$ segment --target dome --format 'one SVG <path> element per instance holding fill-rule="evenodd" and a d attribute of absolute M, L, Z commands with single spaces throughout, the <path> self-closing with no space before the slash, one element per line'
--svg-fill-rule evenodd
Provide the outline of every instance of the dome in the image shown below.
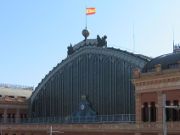
<path fill-rule="evenodd" d="M 179 60 L 180 62 L 180 53 L 171 53 L 163 55 L 162 55 L 153 59 L 146 64 L 142 70 L 142 72 L 145 72 L 143 73 L 148 72 L 153 71 L 153 70 L 155 67 L 155 65 L 160 64 L 161 64 L 161 66 L 162 70 L 167 69 L 173 68 L 177 67 L 178 63 Z"/>

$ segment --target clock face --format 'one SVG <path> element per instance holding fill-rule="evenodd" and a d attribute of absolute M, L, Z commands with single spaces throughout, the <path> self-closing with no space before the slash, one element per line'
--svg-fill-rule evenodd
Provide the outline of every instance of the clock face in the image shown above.
<path fill-rule="evenodd" d="M 83 104 L 81 104 L 80 107 L 81 110 L 84 110 L 85 109 L 85 105 Z"/>

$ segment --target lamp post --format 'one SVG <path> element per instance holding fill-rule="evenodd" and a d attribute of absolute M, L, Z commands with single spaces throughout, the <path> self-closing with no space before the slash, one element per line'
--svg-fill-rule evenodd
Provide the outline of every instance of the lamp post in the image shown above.
<path fill-rule="evenodd" d="M 163 135 L 167 135 L 167 129 L 166 116 L 166 96 L 167 95 L 163 94 Z"/>
<path fill-rule="evenodd" d="M 167 129 L 166 116 L 166 108 L 177 109 L 179 110 L 180 108 L 180 106 L 166 106 L 166 96 L 167 95 L 163 94 L 163 135 L 167 135 Z"/>
<path fill-rule="evenodd" d="M 53 135 L 53 133 L 63 133 L 65 132 L 57 131 L 56 131 L 52 129 L 52 124 L 50 127 L 50 135 Z"/>

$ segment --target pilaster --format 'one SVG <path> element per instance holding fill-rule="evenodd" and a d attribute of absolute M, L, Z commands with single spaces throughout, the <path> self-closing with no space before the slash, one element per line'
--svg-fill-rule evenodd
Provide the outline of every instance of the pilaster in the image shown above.
<path fill-rule="evenodd" d="M 157 94 L 157 121 L 160 123 L 162 123 L 163 117 L 163 96 L 162 92 L 158 91 Z"/>
<path fill-rule="evenodd" d="M 139 124 L 140 124 L 141 120 L 142 122 L 141 117 L 141 94 L 140 93 L 136 93 L 136 97 L 135 102 L 136 100 L 136 107 L 135 105 L 136 109 L 136 123 Z"/>

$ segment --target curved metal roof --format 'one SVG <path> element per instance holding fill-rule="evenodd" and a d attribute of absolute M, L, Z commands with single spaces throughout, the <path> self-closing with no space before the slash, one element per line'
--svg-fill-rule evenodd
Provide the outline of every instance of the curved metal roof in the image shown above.
<path fill-rule="evenodd" d="M 81 55 L 88 53 L 93 54 L 99 54 L 106 55 L 119 58 L 126 61 L 130 63 L 134 63 L 136 65 L 140 65 L 138 66 L 143 67 L 145 63 L 149 61 L 148 57 L 145 58 L 145 56 L 143 57 L 138 54 L 134 54 L 129 52 L 118 49 L 105 47 L 106 48 L 94 46 L 92 43 L 93 41 L 96 45 L 96 40 L 87 40 L 91 42 L 91 44 L 89 45 L 83 46 L 83 41 L 78 44 L 76 44 L 73 48 L 75 47 L 76 49 L 75 53 L 74 53 L 63 60 L 62 59 L 61 63 L 58 63 L 57 66 L 52 69 L 41 81 L 35 89 L 35 91 L 33 91 L 31 98 L 33 99 L 38 92 L 51 77 L 63 67 L 71 61 L 75 59 Z"/>
<path fill-rule="evenodd" d="M 180 61 L 180 53 L 171 53 L 163 55 L 162 55 L 153 59 L 146 64 L 142 70 L 142 72 L 145 72 L 143 73 L 151 71 L 155 68 L 155 65 L 160 64 L 161 64 L 161 68 L 164 69 L 168 69 L 174 67 L 178 64 L 178 61 Z"/>

